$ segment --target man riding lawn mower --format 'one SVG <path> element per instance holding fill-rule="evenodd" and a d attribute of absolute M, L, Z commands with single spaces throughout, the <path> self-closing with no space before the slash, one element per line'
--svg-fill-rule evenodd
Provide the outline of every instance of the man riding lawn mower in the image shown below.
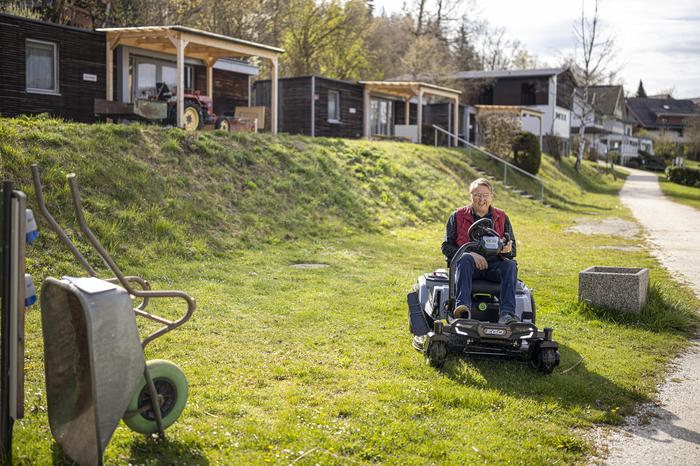
<path fill-rule="evenodd" d="M 558 345 L 552 339 L 552 329 L 539 331 L 535 325 L 535 304 L 530 290 L 517 278 L 516 244 L 511 224 L 505 212 L 492 206 L 493 188 L 488 180 L 481 178 L 470 184 L 471 204 L 455 211 L 449 218 L 442 250 L 448 260 L 449 272 L 443 268 L 421 276 L 413 291 L 408 295 L 409 315 L 409 327 L 414 336 L 413 346 L 424 353 L 432 366 L 441 367 L 450 351 L 476 355 L 498 355 L 528 360 L 532 366 L 544 373 L 551 373 L 559 362 Z"/>

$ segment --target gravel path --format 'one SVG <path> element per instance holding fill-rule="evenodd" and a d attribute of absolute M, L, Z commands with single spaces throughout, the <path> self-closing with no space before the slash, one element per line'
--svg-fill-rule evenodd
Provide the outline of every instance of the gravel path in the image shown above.
<path fill-rule="evenodd" d="M 674 362 L 673 368 L 666 382 L 659 387 L 658 402 L 640 407 L 636 416 L 632 416 L 620 430 L 606 437 L 601 435 L 601 444 L 609 450 L 605 465 L 700 465 L 700 346 L 697 341 L 694 347 Z M 700 211 L 671 201 L 663 196 L 656 175 L 643 171 L 630 169 L 631 173 L 620 193 L 622 203 L 630 209 L 638 221 L 645 227 L 647 238 L 660 262 L 680 279 L 690 285 L 696 294 L 700 297 Z"/>

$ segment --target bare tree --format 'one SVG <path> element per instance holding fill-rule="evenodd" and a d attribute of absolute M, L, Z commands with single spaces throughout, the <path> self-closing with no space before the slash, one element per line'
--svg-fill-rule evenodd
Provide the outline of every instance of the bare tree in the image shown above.
<path fill-rule="evenodd" d="M 614 55 L 615 43 L 613 36 L 605 34 L 601 29 L 600 18 L 600 8 L 601 0 L 595 0 L 592 15 L 586 10 L 586 0 L 582 0 L 580 19 L 574 23 L 574 35 L 576 43 L 573 67 L 579 86 L 575 91 L 574 101 L 578 100 L 579 104 L 574 104 L 574 114 L 579 119 L 578 150 L 575 167 L 578 172 L 581 166 L 585 148 L 585 141 L 584 136 L 587 125 L 594 114 L 594 109 L 589 100 L 589 87 L 605 78 L 606 69 Z"/>

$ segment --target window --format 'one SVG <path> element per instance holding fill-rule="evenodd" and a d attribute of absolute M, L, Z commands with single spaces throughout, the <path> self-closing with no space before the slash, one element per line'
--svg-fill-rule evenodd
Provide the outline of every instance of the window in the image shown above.
<path fill-rule="evenodd" d="M 157 83 L 165 83 L 174 95 L 177 91 L 177 73 L 176 64 L 166 61 L 140 56 L 133 56 L 133 65 L 135 71 L 133 92 L 132 99 L 155 97 L 157 94 Z M 194 88 L 194 71 L 192 65 L 185 64 L 184 73 L 184 79 L 185 89 L 190 93 Z"/>
<path fill-rule="evenodd" d="M 26 88 L 28 92 L 54 94 L 58 94 L 58 61 L 57 48 L 55 43 L 33 40 L 27 40 L 25 53 L 26 61 Z"/>
<path fill-rule="evenodd" d="M 328 92 L 328 120 L 337 122 L 340 121 L 340 94 L 338 91 L 330 90 Z"/>
<path fill-rule="evenodd" d="M 534 83 L 524 82 L 526 83 L 521 83 L 521 105 L 535 105 L 536 101 L 536 88 Z"/>
<path fill-rule="evenodd" d="M 371 135 L 392 135 L 394 130 L 393 123 L 393 102 L 385 99 L 373 98 L 370 102 L 370 123 Z"/>

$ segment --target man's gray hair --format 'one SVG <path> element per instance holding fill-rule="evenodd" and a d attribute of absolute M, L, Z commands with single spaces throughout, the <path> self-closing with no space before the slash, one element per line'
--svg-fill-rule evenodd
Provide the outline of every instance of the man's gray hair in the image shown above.
<path fill-rule="evenodd" d="M 479 178 L 475 180 L 470 184 L 469 189 L 470 194 L 474 192 L 479 186 L 484 186 L 488 187 L 491 193 L 494 194 L 494 190 L 493 186 L 490 182 L 490 181 L 485 178 Z"/>

